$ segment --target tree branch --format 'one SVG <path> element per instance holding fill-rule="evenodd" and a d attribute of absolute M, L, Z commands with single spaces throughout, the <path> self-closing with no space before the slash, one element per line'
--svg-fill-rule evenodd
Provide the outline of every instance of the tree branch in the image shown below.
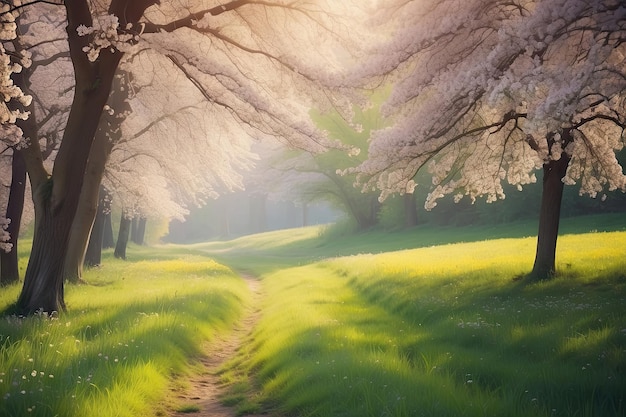
<path fill-rule="evenodd" d="M 59 0 L 59 2 L 50 0 L 35 0 L 28 2 L 15 6 L 12 1 L 0 0 L 0 4 L 8 5 L 11 9 L 1 12 L 0 15 L 5 15 L 24 8 L 38 3 L 54 5 L 59 6 L 64 6 L 64 0 Z"/>
<path fill-rule="evenodd" d="M 157 33 L 161 31 L 170 32 L 183 27 L 191 28 L 194 24 L 196 22 L 201 19 L 204 15 L 209 14 L 213 16 L 217 16 L 229 11 L 237 9 L 247 5 L 260 5 L 270 7 L 277 7 L 297 11 L 303 11 L 292 4 L 282 4 L 270 1 L 254 0 L 233 0 L 231 2 L 211 8 L 192 13 L 187 16 L 166 24 L 161 25 L 150 22 L 145 23 L 141 30 L 144 33 Z"/>

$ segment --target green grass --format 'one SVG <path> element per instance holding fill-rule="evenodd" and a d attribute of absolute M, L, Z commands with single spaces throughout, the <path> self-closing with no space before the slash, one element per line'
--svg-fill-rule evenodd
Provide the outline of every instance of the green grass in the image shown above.
<path fill-rule="evenodd" d="M 42 317 L 19 318 L 7 316 L 0 319 L 0 416 L 115 416 L 164 415 L 166 407 L 177 407 L 169 399 L 169 390 L 177 388 L 171 376 L 189 374 L 193 369 L 192 359 L 201 354 L 202 345 L 220 331 L 226 330 L 238 319 L 250 297 L 245 283 L 229 269 L 205 257 L 177 254 L 170 250 L 134 248 L 133 255 L 162 259 L 124 262 L 107 257 L 104 267 L 87 271 L 84 277 L 90 285 L 68 286 L 66 298 L 69 311 L 53 319 Z M 16 300 L 20 287 L 2 288 L 0 295 L 0 310 Z"/>
<path fill-rule="evenodd" d="M 330 257 L 352 255 L 363 253 L 379 253 L 442 245 L 458 242 L 476 242 L 495 239 L 508 238 L 536 237 L 537 225 L 535 221 L 524 221 L 510 224 L 483 226 L 447 227 L 424 225 L 400 232 L 388 233 L 373 231 L 344 235 L 332 226 L 315 226 L 257 234 L 226 241 L 207 242 L 190 245 L 169 245 L 174 249 L 201 254 L 209 253 L 216 258 L 241 269 L 264 273 L 286 267 L 314 262 Z M 561 219 L 560 227 L 561 235 L 613 231 L 626 231 L 626 223 L 624 214 L 609 214 Z M 529 259 L 530 265 L 527 272 L 531 269 L 533 259 Z"/>
<path fill-rule="evenodd" d="M 367 237 L 380 239 L 340 247 L 353 238 L 324 241 L 313 228 L 290 234 L 292 245 L 272 246 L 268 241 L 255 252 L 253 247 L 270 235 L 260 235 L 227 243 L 200 245 L 195 249 L 215 250 L 211 245 L 221 245 L 214 253 L 234 265 L 262 272 L 265 295 L 262 319 L 244 351 L 231 363 L 232 371 L 248 377 L 258 386 L 253 399 L 264 407 L 288 415 L 313 416 L 626 416 L 626 232 L 567 234 L 559 239 L 557 267 L 560 275 L 552 281 L 529 285 L 513 279 L 531 269 L 535 246 L 535 238 L 511 238 L 480 241 L 480 231 L 469 228 L 461 231 L 467 243 L 450 244 L 389 252 L 384 248 L 407 244 L 400 233 L 392 244 L 390 235 L 371 233 Z M 341 253 L 372 252 L 326 259 L 335 246 Z M 571 231 L 585 230 L 582 221 L 575 220 Z M 273 232 L 270 239 L 280 240 L 280 232 Z"/>
<path fill-rule="evenodd" d="M 257 328 L 232 362 L 222 371 L 222 379 L 232 390 L 223 400 L 241 415 L 271 410 L 287 416 L 513 416 L 625 416 L 626 410 L 626 232 L 623 215 L 564 219 L 558 248 L 556 280 L 529 285 L 512 279 L 531 270 L 535 247 L 535 224 L 525 223 L 486 228 L 419 228 L 400 233 L 367 232 L 354 236 L 338 236 L 333 230 L 316 227 L 262 234 L 229 241 L 155 248 L 129 247 L 129 263 L 107 257 L 103 268 L 89 271 L 85 277 L 91 285 L 67 287 L 68 312 L 55 319 L 0 317 L 0 416 L 104 416 L 164 415 L 167 409 L 192 410 L 188 404 L 173 404 L 169 390 L 182 388 L 186 374 L 194 371 L 189 359 L 200 354 L 202 344 L 234 324 L 251 298 L 245 284 L 227 266 L 261 275 L 263 286 L 262 316 Z M 15 301 L 20 288 L 16 286 L 0 290 L 0 310 Z M 182 382 L 172 382 L 171 375 L 183 375 Z"/>

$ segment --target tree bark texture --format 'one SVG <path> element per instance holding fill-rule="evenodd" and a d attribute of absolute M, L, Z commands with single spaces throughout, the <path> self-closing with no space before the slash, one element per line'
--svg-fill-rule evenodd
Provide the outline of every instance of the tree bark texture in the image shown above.
<path fill-rule="evenodd" d="M 9 242 L 12 246 L 8 253 L 0 249 L 0 285 L 7 285 L 19 282 L 18 252 L 18 243 L 22 213 L 23 213 L 26 183 L 26 167 L 25 162 L 20 152 L 14 150 L 12 158 L 12 176 L 6 212 L 6 218 L 11 219 L 7 229 L 10 236 Z"/>
<path fill-rule="evenodd" d="M 39 218 L 38 226 L 34 233 L 33 245 L 22 290 L 17 302 L 17 306 L 19 314 L 29 314 L 38 311 L 51 313 L 65 309 L 63 281 L 61 271 L 66 251 L 67 240 L 73 217 L 66 211 L 55 211 L 50 201 L 50 195 L 53 184 L 51 179 L 39 187 L 35 195 L 36 214 Z"/>
<path fill-rule="evenodd" d="M 122 212 L 120 223 L 118 237 L 114 252 L 114 257 L 120 259 L 126 260 L 126 250 L 130 232 L 131 224 L 131 219 L 127 217 Z"/>
<path fill-rule="evenodd" d="M 38 187 L 35 198 L 35 216 L 41 221 L 37 221 L 33 241 L 33 247 L 26 273 L 24 286 L 18 301 L 18 309 L 24 313 L 30 313 L 42 309 L 47 312 L 59 311 L 65 308 L 63 297 L 64 266 L 70 244 L 70 236 L 78 208 L 89 153 L 98 122 L 99 115 L 102 111 L 108 95 L 109 84 L 105 82 L 100 91 L 87 93 L 85 84 L 77 83 L 77 90 L 64 134 L 63 141 L 55 162 L 54 170 L 51 178 Z"/>
<path fill-rule="evenodd" d="M 532 280 L 543 280 L 548 279 L 554 276 L 555 270 L 556 249 L 559 227 L 561 206 L 564 184 L 562 180 L 566 173 L 570 159 L 564 152 L 559 160 L 552 160 L 543 165 L 543 185 L 539 221 L 536 255 L 533 268 L 529 278 Z"/>
<path fill-rule="evenodd" d="M 77 209 L 71 227 L 66 257 L 63 266 L 62 276 L 65 281 L 76 284 L 82 281 L 83 266 L 84 262 L 86 249 L 92 229 L 94 221 L 97 215 L 97 203 L 93 204 L 94 192 L 90 188 L 94 186 L 91 181 L 86 179 L 81 190 Z"/>

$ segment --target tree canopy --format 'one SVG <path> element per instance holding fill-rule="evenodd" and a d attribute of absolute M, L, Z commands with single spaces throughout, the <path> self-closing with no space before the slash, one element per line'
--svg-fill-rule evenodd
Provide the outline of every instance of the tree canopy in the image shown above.
<path fill-rule="evenodd" d="M 529 278 L 544 279 L 554 275 L 556 245 L 564 184 L 580 184 L 580 193 L 594 197 L 606 190 L 626 190 L 626 176 L 616 156 L 625 143 L 626 38 L 626 6 L 620 1 L 543 0 L 511 1 L 492 0 L 421 2 L 398 0 L 382 4 L 377 21 L 393 22 L 394 33 L 373 59 L 357 73 L 357 79 L 370 78 L 374 84 L 393 79 L 394 89 L 386 107 L 387 115 L 394 118 L 393 127 L 373 133 L 368 158 L 357 170 L 365 188 L 379 187 L 383 199 L 393 193 L 412 193 L 416 185 L 415 176 L 422 167 L 427 167 L 432 179 L 432 188 L 426 200 L 426 208 L 433 208 L 444 195 L 454 194 L 457 202 L 466 195 L 473 201 L 482 196 L 489 202 L 505 198 L 503 182 L 521 187 L 536 181 L 535 170 L 543 170 L 543 189 L 535 263 Z"/>
<path fill-rule="evenodd" d="M 104 180 L 127 205 L 144 212 L 160 204 L 172 216 L 183 214 L 185 204 L 200 203 L 218 189 L 232 189 L 242 185 L 237 170 L 249 166 L 249 140 L 277 140 L 316 154 L 330 147 L 344 147 L 346 138 L 335 139 L 312 121 L 311 108 L 352 121 L 355 105 L 362 106 L 372 90 L 394 87 L 381 112 L 390 126 L 373 130 L 358 167 L 350 167 L 332 155 L 316 157 L 314 163 L 358 175 L 363 191 L 381 190 L 381 197 L 414 192 L 418 171 L 425 166 L 432 182 L 425 206 L 432 208 L 443 195 L 491 201 L 504 198 L 504 182 L 519 188 L 537 181 L 535 171 L 543 169 L 543 191 L 536 266 L 542 275 L 552 273 L 563 184 L 580 184 L 580 193 L 595 197 L 609 190 L 626 190 L 626 177 L 616 155 L 624 146 L 626 121 L 626 5 L 617 0 L 506 0 L 433 1 L 233 0 L 222 2 L 215 0 L 80 0 L 63 2 L 3 0 L 1 6 L 0 90 L 5 98 L 0 107 L 2 153 L 21 155 L 31 181 L 35 212 L 35 236 L 18 309 L 25 312 L 63 309 L 63 279 L 80 274 L 79 267 L 94 220 L 100 185 Z M 0 243 L 6 241 L 8 220 L 0 214 Z"/>
<path fill-rule="evenodd" d="M 243 151 L 234 138 L 243 137 L 257 139 L 276 138 L 300 147 L 319 150 L 328 144 L 328 140 L 313 124 L 308 116 L 310 107 L 349 109 L 348 102 L 338 94 L 344 66 L 354 59 L 351 55 L 361 32 L 355 22 L 360 22 L 362 2 L 235 0 L 221 4 L 214 1 L 180 1 L 126 0 L 25 3 L 16 0 L 4 2 L 3 21 L 9 32 L 4 38 L 10 39 L 17 27 L 14 22 L 22 12 L 34 11 L 29 22 L 22 21 L 19 31 L 34 40 L 42 22 L 66 22 L 66 49 L 62 52 L 70 58 L 74 74 L 73 98 L 62 132 L 62 139 L 51 170 L 44 166 L 38 140 L 26 142 L 23 151 L 35 201 L 35 233 L 32 252 L 22 292 L 18 301 L 18 311 L 32 312 L 42 308 L 46 311 L 64 309 L 63 279 L 72 275 L 84 251 L 94 216 L 105 165 L 113 149 L 107 135 L 96 135 L 118 68 L 133 73 L 135 78 L 157 74 L 167 77 L 165 68 L 171 68 L 188 81 L 182 93 L 192 92 L 204 101 L 203 110 L 207 124 L 197 126 L 216 147 L 236 155 Z M 21 137 L 21 132 L 14 122 L 24 113 L 5 111 L 7 122 L 3 126 Z M 14 58 L 7 57 L 4 73 L 7 78 L 18 69 Z M 217 164 L 213 179 L 224 179 L 224 165 Z M 13 88 L 10 97 L 27 104 L 19 89 Z M 168 91 L 164 89 L 160 103 L 168 105 Z M 57 45 L 55 40 L 45 42 L 46 46 Z M 60 18 L 41 17 L 51 14 Z M 115 105 L 106 109 L 115 112 Z"/>
<path fill-rule="evenodd" d="M 393 21 L 397 29 L 376 57 L 359 75 L 384 75 L 396 81 L 392 95 L 385 107 L 387 114 L 396 116 L 392 127 L 374 133 L 370 146 L 370 156 L 359 169 L 368 185 L 377 184 L 385 196 L 393 192 L 405 192 L 413 190 L 415 173 L 425 165 L 432 174 L 434 188 L 427 202 L 431 207 L 445 194 L 456 193 L 458 198 L 466 195 L 473 199 L 484 195 L 490 201 L 504 197 L 502 181 L 521 186 L 536 181 L 534 171 L 550 160 L 558 160 L 565 152 L 571 159 L 564 181 L 568 184 L 579 183 L 581 193 L 595 196 L 605 190 L 626 189 L 626 178 L 614 154 L 624 146 L 626 70 L 626 18 L 626 7 L 620 1 L 538 0 L 513 2 L 496 0 L 414 2 L 398 0 L 382 4 L 378 20 L 385 22 Z"/>

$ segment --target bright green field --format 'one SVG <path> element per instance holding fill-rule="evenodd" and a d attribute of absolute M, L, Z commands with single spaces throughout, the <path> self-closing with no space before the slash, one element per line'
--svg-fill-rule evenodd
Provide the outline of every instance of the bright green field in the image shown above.
<path fill-rule="evenodd" d="M 103 268 L 88 271 L 85 277 L 91 285 L 69 286 L 66 297 L 69 311 L 54 319 L 39 317 L 20 319 L 13 317 L 0 317 L 0 416 L 126 416 L 130 417 L 164 415 L 166 405 L 176 408 L 177 404 L 167 400 L 169 389 L 177 389 L 170 377 L 177 374 L 186 374 L 193 370 L 190 360 L 200 354 L 203 343 L 213 338 L 216 332 L 226 330 L 238 319 L 249 296 L 247 288 L 240 278 L 227 268 L 207 258 L 169 252 L 174 259 L 163 259 L 167 252 L 152 250 L 143 254 L 136 248 L 132 253 L 135 258 L 146 255 L 158 257 L 162 260 L 146 260 L 127 263 L 109 258 Z M 0 310 L 16 300 L 19 287 L 0 288 Z"/>
<path fill-rule="evenodd" d="M 287 415 L 318 416 L 626 416 L 626 232 L 600 232 L 562 236 L 559 241 L 558 267 L 561 276 L 551 282 L 527 285 L 513 279 L 529 271 L 535 251 L 535 238 L 522 238 L 479 241 L 470 229 L 462 231 L 469 242 L 374 254 L 366 253 L 311 262 L 303 262 L 328 255 L 329 248 L 342 245 L 335 238 L 323 244 L 309 235 L 314 229 L 290 231 L 291 246 L 277 245 L 281 232 L 240 239 L 226 247 L 222 242 L 195 246 L 213 252 L 227 262 L 261 272 L 266 295 L 262 310 L 264 315 L 246 351 L 232 363 L 228 378 L 252 379 L 257 382 L 256 399 L 260 405 Z M 382 249 L 390 235 L 379 235 L 379 243 L 360 241 L 360 251 Z M 409 241 L 401 239 L 388 245 L 403 245 Z"/>
<path fill-rule="evenodd" d="M 103 267 L 86 273 L 87 285 L 67 288 L 68 312 L 55 319 L 0 317 L 0 416 L 163 416 L 168 409 L 191 410 L 188 404 L 177 404 L 172 393 L 194 369 L 193 362 L 203 344 L 232 326 L 252 299 L 245 284 L 232 270 L 253 273 L 262 278 L 261 320 L 239 355 L 223 370 L 223 380 L 231 384 L 232 394 L 224 400 L 240 411 L 268 411 L 277 416 L 512 416 L 626 416 L 626 223 L 621 215 L 564 221 L 558 249 L 556 280 L 529 285 L 513 279 L 531 270 L 535 247 L 533 227 L 523 223 L 506 227 L 449 229 L 418 228 L 409 232 L 390 234 L 372 232 L 344 238 L 325 228 L 307 228 L 256 235 L 230 241 L 148 248 L 130 247 L 128 263 L 112 259 L 108 253 Z M 0 288 L 0 310 L 16 299 L 19 287 Z"/>

